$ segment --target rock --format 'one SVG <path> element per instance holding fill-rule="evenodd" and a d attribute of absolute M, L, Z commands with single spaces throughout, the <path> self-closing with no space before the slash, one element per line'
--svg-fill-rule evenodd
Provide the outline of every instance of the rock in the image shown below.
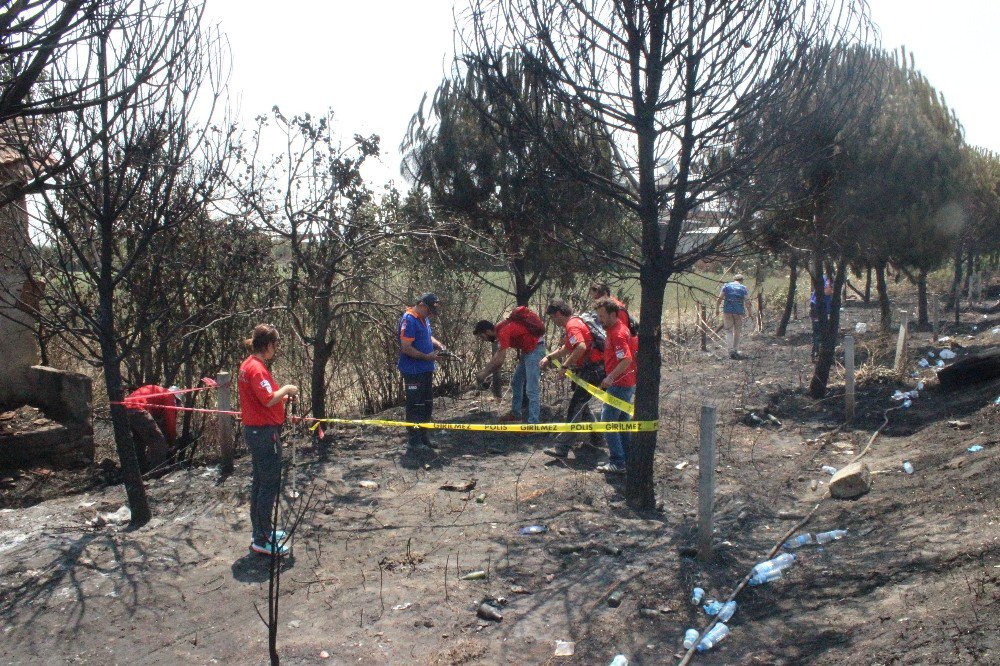
<path fill-rule="evenodd" d="M 955 429 L 960 430 L 967 430 L 971 428 L 971 423 L 959 420 L 947 421 L 947 425 Z"/>
<path fill-rule="evenodd" d="M 293 620 L 288 623 L 288 627 L 291 628 L 296 628 L 300 627 L 302 621 L 298 620 Z"/>
<path fill-rule="evenodd" d="M 319 653 L 320 658 L 323 659 L 327 659 L 331 656 L 330 655 L 327 651 L 324 650 Z"/>
<path fill-rule="evenodd" d="M 464 492 L 470 491 L 476 487 L 477 481 L 476 479 L 459 479 L 449 481 L 442 485 L 440 489 L 449 491 Z"/>
<path fill-rule="evenodd" d="M 871 473 L 867 465 L 861 462 L 857 462 L 844 467 L 835 474 L 831 480 L 829 489 L 831 496 L 837 499 L 856 499 L 871 491 Z"/>

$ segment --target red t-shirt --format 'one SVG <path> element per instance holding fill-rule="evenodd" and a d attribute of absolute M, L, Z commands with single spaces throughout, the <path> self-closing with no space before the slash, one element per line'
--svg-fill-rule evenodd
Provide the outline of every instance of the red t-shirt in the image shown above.
<path fill-rule="evenodd" d="M 505 320 L 496 325 L 496 331 L 497 339 L 500 349 L 505 349 L 512 348 L 526 353 L 534 350 L 537 346 L 539 342 L 539 337 L 532 335 L 524 325 L 517 321 Z"/>
<path fill-rule="evenodd" d="M 238 377 L 238 388 L 242 421 L 245 426 L 257 427 L 261 426 L 280 425 L 284 423 L 284 406 L 282 400 L 270 407 L 265 406 L 273 397 L 278 387 L 267 367 L 260 359 L 251 355 L 241 364 Z"/>
<path fill-rule="evenodd" d="M 618 299 L 611 297 L 611 300 L 619 306 L 618 316 L 618 320 L 625 326 L 626 330 L 630 330 L 629 314 L 624 304 Z M 638 353 L 638 335 L 631 335 L 631 343 L 633 355 Z"/>
<path fill-rule="evenodd" d="M 565 339 L 564 348 L 570 352 L 581 342 L 584 342 L 586 346 L 586 351 L 577 362 L 576 367 L 580 367 L 585 363 L 600 363 L 603 359 L 603 352 L 595 348 L 593 344 L 593 337 L 588 327 L 580 317 L 573 316 L 569 318 L 565 326 Z"/>
<path fill-rule="evenodd" d="M 614 381 L 613 385 L 623 387 L 635 386 L 637 374 L 635 356 L 628 327 L 619 322 L 610 328 L 606 329 L 606 340 L 604 352 L 605 373 L 610 375 L 622 359 L 629 357 L 632 361 L 626 371 Z"/>
<path fill-rule="evenodd" d="M 176 440 L 176 425 L 177 409 L 166 409 L 162 407 L 177 407 L 175 396 L 168 389 L 155 385 L 146 385 L 137 389 L 124 398 L 125 408 L 142 410 L 149 412 L 163 429 L 165 437 L 171 443 Z"/>

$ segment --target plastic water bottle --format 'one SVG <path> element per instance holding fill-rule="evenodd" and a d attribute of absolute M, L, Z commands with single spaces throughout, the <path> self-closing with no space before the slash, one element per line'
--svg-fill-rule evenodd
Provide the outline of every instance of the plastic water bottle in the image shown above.
<path fill-rule="evenodd" d="M 722 602 L 716 600 L 712 600 L 704 605 L 704 611 L 707 615 L 712 616 L 717 615 L 722 609 L 724 605 Z"/>
<path fill-rule="evenodd" d="M 782 571 L 790 567 L 796 560 L 796 555 L 789 553 L 784 553 L 774 558 L 757 564 L 752 571 L 756 574 L 764 574 L 773 570 Z"/>
<path fill-rule="evenodd" d="M 848 531 L 846 530 L 834 530 L 816 534 L 816 543 L 822 545 L 842 538 L 847 535 Z"/>
<path fill-rule="evenodd" d="M 912 401 L 910 399 L 906 399 L 902 404 L 903 409 L 904 408 L 908 408 L 912 405 Z"/>
<path fill-rule="evenodd" d="M 698 630 L 691 628 L 693 629 L 688 629 L 685 633 L 683 644 L 684 648 L 689 649 L 697 642 L 700 634 Z"/>
<path fill-rule="evenodd" d="M 970 447 L 966 450 L 969 452 L 975 453 L 983 450 L 985 448 L 981 445 L 974 445 Z"/>
<path fill-rule="evenodd" d="M 623 655 L 619 654 L 610 662 L 609 666 L 628 666 L 628 659 Z"/>
<path fill-rule="evenodd" d="M 925 382 L 921 381 L 917 383 L 916 387 L 917 391 L 923 391 L 925 386 Z"/>
<path fill-rule="evenodd" d="M 831 475 L 831 476 L 836 474 L 837 470 L 836 468 L 828 465 L 825 465 L 821 467 L 822 471 L 827 473 Z"/>
<path fill-rule="evenodd" d="M 765 572 L 755 572 L 748 582 L 752 586 L 756 586 L 775 581 L 783 577 L 784 569 L 771 569 Z"/>
<path fill-rule="evenodd" d="M 911 462 L 905 460 L 903 464 L 903 469 L 906 474 L 914 474 L 914 468 Z"/>
<path fill-rule="evenodd" d="M 786 541 L 783 546 L 785 549 L 792 550 L 796 549 L 800 547 L 814 543 L 813 536 L 809 533 L 804 533 Z"/>
<path fill-rule="evenodd" d="M 699 605 L 703 598 L 705 593 L 703 589 L 699 587 L 695 587 L 692 592 L 691 601 L 692 605 Z"/>
<path fill-rule="evenodd" d="M 721 609 L 718 614 L 719 621 L 723 623 L 729 621 L 735 613 L 737 606 L 736 601 L 729 601 Z"/>
<path fill-rule="evenodd" d="M 706 636 L 702 638 L 697 647 L 697 652 L 703 652 L 711 649 L 724 639 L 729 633 L 729 629 L 725 624 L 720 622 L 711 629 Z"/>

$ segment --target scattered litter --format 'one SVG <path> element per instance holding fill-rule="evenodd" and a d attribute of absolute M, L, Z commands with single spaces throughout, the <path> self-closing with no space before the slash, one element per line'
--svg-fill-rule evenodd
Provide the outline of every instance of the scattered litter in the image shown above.
<path fill-rule="evenodd" d="M 729 630 L 726 624 L 720 622 L 713 627 L 704 638 L 702 638 L 697 647 L 697 652 L 703 652 L 711 649 L 725 638 L 729 634 Z"/>
<path fill-rule="evenodd" d="M 907 393 L 897 389 L 890 398 L 894 401 L 901 401 L 907 398 Z"/>
<path fill-rule="evenodd" d="M 379 488 L 379 484 L 376 482 L 368 480 L 360 481 L 358 485 L 362 488 L 368 489 L 370 490 L 374 490 Z"/>
<path fill-rule="evenodd" d="M 400 604 L 394 605 L 392 608 L 393 611 L 398 611 L 405 610 L 412 606 L 412 602 L 408 602 Z"/>
<path fill-rule="evenodd" d="M 683 461 L 675 465 L 675 469 L 679 470 L 683 470 L 684 469 L 690 464 L 689 461 Z"/>
<path fill-rule="evenodd" d="M 469 573 L 461 577 L 461 580 L 480 580 L 486 578 L 486 572 L 483 570 L 477 570 Z"/>
<path fill-rule="evenodd" d="M 804 533 L 786 541 L 783 545 L 784 549 L 793 550 L 800 547 L 814 543 L 813 535 L 809 533 Z"/>
<path fill-rule="evenodd" d="M 475 498 L 476 503 L 482 504 L 484 503 L 486 498 L 486 493 L 482 493 L 478 495 Z"/>
<path fill-rule="evenodd" d="M 931 351 L 928 351 L 927 356 L 929 358 L 933 359 L 935 356 L 935 352 Z"/>
<path fill-rule="evenodd" d="M 483 619 L 493 621 L 502 621 L 503 616 L 499 609 L 487 601 L 483 601 L 479 606 L 477 610 L 477 615 Z"/>
<path fill-rule="evenodd" d="M 752 586 L 757 586 L 780 579 L 783 575 L 783 570 L 774 569 L 769 571 L 765 574 L 755 574 L 749 579 L 748 583 Z"/>
<path fill-rule="evenodd" d="M 117 511 L 110 513 L 99 514 L 99 518 L 107 523 L 118 524 L 128 522 L 131 520 L 131 512 L 128 505 L 122 505 Z"/>
<path fill-rule="evenodd" d="M 951 338 L 950 336 L 943 336 L 938 339 L 938 341 L 943 343 L 948 342 L 952 339 Z"/>
<path fill-rule="evenodd" d="M 959 420 L 953 420 L 947 422 L 947 426 L 960 430 L 967 430 L 971 428 L 971 423 Z"/>
<path fill-rule="evenodd" d="M 906 474 L 914 474 L 914 468 L 911 462 L 905 460 L 903 464 L 903 469 Z"/>
<path fill-rule="evenodd" d="M 925 368 L 929 367 L 929 363 L 926 358 L 921 358 L 918 364 L 920 367 Z"/>
<path fill-rule="evenodd" d="M 838 540 L 844 537 L 848 534 L 848 530 L 833 530 L 826 532 L 816 534 L 816 543 L 821 545 Z"/>
<path fill-rule="evenodd" d="M 328 652 L 324 650 L 319 653 L 320 658 L 323 659 L 328 659 L 330 656 L 329 652 Z"/>
<path fill-rule="evenodd" d="M 858 334 L 862 334 L 867 333 L 867 323 L 863 322 L 858 322 L 855 326 L 855 332 Z"/>
<path fill-rule="evenodd" d="M 293 620 L 288 623 L 288 627 L 291 628 L 299 628 L 301 624 L 301 620 Z"/>
<path fill-rule="evenodd" d="M 201 475 L 202 478 L 210 478 L 216 476 L 220 473 L 220 466 L 214 466 L 212 467 L 207 467 Z"/>
<path fill-rule="evenodd" d="M 940 359 L 935 363 L 936 367 L 944 367 L 945 365 L 944 361 Z"/>
<path fill-rule="evenodd" d="M 624 596 L 624 590 L 615 590 L 608 595 L 607 600 L 607 605 L 613 608 L 616 608 L 620 606 Z"/>
<path fill-rule="evenodd" d="M 522 535 L 529 535 L 542 534 L 548 532 L 548 527 L 543 525 L 533 525 L 520 528 L 519 533 Z"/>
<path fill-rule="evenodd" d="M 628 666 L 628 659 L 623 655 L 620 654 L 615 656 L 615 658 L 610 662 L 609 666 Z"/>
<path fill-rule="evenodd" d="M 441 490 L 464 492 L 470 491 L 476 487 L 477 481 L 476 479 L 460 479 L 447 482 L 440 487 Z"/>
<path fill-rule="evenodd" d="M 699 605 L 704 597 L 705 592 L 703 588 L 697 587 L 692 590 L 691 603 L 694 605 Z"/>
<path fill-rule="evenodd" d="M 571 641 L 567 641 L 557 640 L 554 653 L 554 656 L 570 656 L 574 655 L 575 649 L 575 642 Z"/>
<path fill-rule="evenodd" d="M 520 585 L 516 584 L 512 584 L 510 587 L 511 593 L 516 594 L 530 594 L 531 592 L 526 588 Z"/>
<path fill-rule="evenodd" d="M 737 605 L 735 601 L 728 601 L 718 613 L 719 622 L 728 622 L 732 617 L 736 611 Z"/>
<path fill-rule="evenodd" d="M 970 447 L 966 450 L 969 452 L 975 453 L 984 450 L 984 447 L 981 445 L 974 445 Z"/>
<path fill-rule="evenodd" d="M 994 404 L 999 405 L 1000 405 L 1000 396 L 999 396 L 994 400 Z"/>
<path fill-rule="evenodd" d="M 919 391 L 923 391 L 925 387 L 925 382 L 921 381 L 916 385 L 916 389 Z"/>
<path fill-rule="evenodd" d="M 720 612 L 724 605 L 722 602 L 715 600 L 711 600 L 705 604 L 703 609 L 706 614 L 710 616 L 715 616 Z"/>
<path fill-rule="evenodd" d="M 810 488 L 812 491 L 816 491 L 818 487 L 819 483 L 819 481 L 815 479 L 813 479 L 810 484 Z"/>
<path fill-rule="evenodd" d="M 940 358 L 946 360 L 950 360 L 955 359 L 957 355 L 951 349 L 942 349 L 939 353 Z"/>
<path fill-rule="evenodd" d="M 908 399 L 906 399 L 902 404 L 903 409 L 904 408 L 908 408 L 912 406 L 912 400 Z"/>
<path fill-rule="evenodd" d="M 836 468 L 828 465 L 825 465 L 821 467 L 822 471 L 827 473 L 831 475 L 831 476 L 836 474 L 837 470 Z"/>
<path fill-rule="evenodd" d="M 683 643 L 684 648 L 689 649 L 694 646 L 700 635 L 698 630 L 692 628 L 687 630 L 686 630 L 684 638 Z"/>

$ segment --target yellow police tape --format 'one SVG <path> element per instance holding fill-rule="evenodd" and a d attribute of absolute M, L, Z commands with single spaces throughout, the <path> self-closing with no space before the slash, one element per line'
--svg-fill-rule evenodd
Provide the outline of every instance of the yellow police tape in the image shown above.
<path fill-rule="evenodd" d="M 571 381 L 585 390 L 594 397 L 624 412 L 630 416 L 634 416 L 634 406 L 630 403 L 620 399 L 601 389 L 587 382 L 568 369 L 565 369 L 566 375 Z M 558 370 L 563 368 L 562 364 L 557 360 L 553 359 L 552 363 Z"/>
<path fill-rule="evenodd" d="M 318 421 L 310 428 L 314 430 L 324 423 L 384 427 L 413 427 L 427 429 L 497 432 L 530 433 L 595 432 L 642 432 L 657 431 L 658 421 L 598 422 L 520 424 L 472 424 L 437 422 L 420 423 L 378 419 L 353 419 L 325 418 Z"/>

